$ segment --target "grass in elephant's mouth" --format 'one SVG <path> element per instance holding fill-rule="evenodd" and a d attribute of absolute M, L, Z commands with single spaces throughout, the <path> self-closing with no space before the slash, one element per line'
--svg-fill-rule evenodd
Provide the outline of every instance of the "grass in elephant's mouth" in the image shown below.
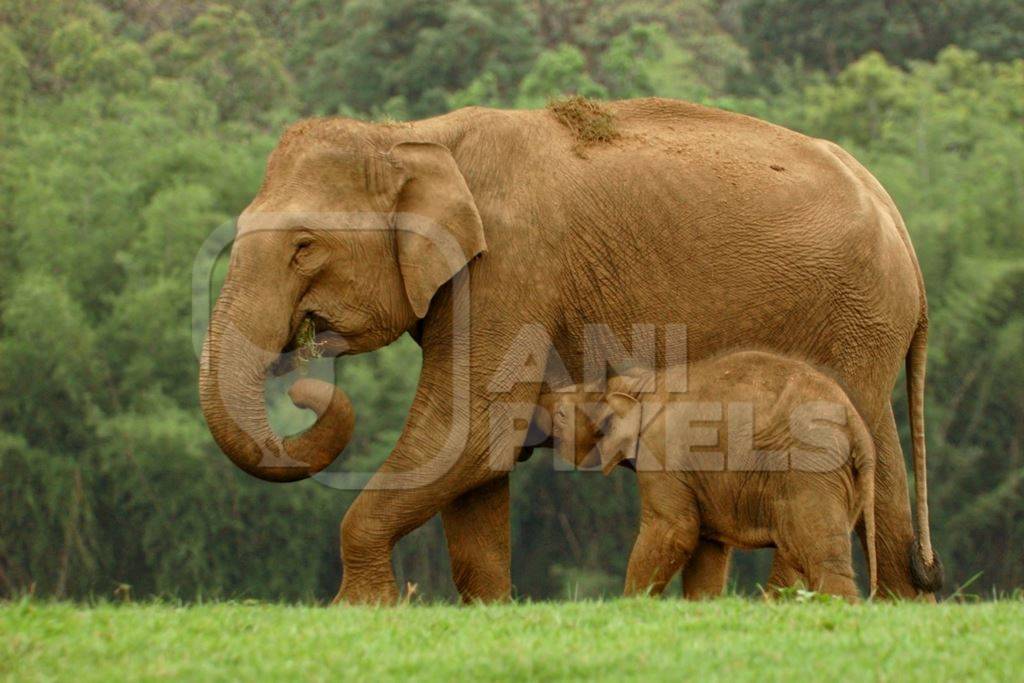
<path fill-rule="evenodd" d="M 450 605 L 410 605 L 394 608 L 335 608 L 257 603 L 79 605 L 31 601 L 0 603 L 0 679 L 24 680 L 193 679 L 271 679 L 464 680 L 800 680 L 1014 680 L 1024 667 L 1024 601 L 1012 600 L 971 604 L 872 603 L 849 606 L 845 602 L 764 604 L 755 600 L 730 598 L 703 602 L 644 599 L 458 607 Z"/>
<path fill-rule="evenodd" d="M 300 367 L 312 360 L 322 357 L 323 343 L 317 341 L 317 326 L 313 319 L 307 317 L 301 322 L 295 337 L 295 342 L 297 358 Z"/>

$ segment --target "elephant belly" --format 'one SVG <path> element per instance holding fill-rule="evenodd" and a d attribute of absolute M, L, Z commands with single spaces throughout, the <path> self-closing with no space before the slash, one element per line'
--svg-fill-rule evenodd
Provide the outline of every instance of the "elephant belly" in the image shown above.
<path fill-rule="evenodd" d="M 775 547 L 773 508 L 782 493 L 777 489 L 784 484 L 785 473 L 733 472 L 705 472 L 680 475 L 689 479 L 691 488 L 698 492 L 702 537 L 721 542 L 729 546 L 746 549 Z"/>

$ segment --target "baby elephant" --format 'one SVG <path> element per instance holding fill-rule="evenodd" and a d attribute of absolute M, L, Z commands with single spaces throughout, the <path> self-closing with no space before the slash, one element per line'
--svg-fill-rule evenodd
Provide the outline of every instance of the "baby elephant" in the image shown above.
<path fill-rule="evenodd" d="M 739 548 L 776 547 L 784 563 L 800 574 L 811 590 L 857 599 L 851 559 L 851 530 L 863 510 L 871 592 L 876 590 L 874 503 L 874 449 L 872 437 L 846 393 L 833 379 L 805 362 L 766 353 L 743 351 L 661 371 L 635 371 L 610 379 L 606 392 L 589 403 L 582 389 L 544 395 L 542 404 L 551 411 L 553 436 L 563 456 L 582 466 L 597 456 L 606 474 L 617 465 L 631 462 L 638 475 L 642 508 L 641 526 L 628 565 L 625 593 L 661 592 L 675 573 L 685 565 L 701 537 Z"/>

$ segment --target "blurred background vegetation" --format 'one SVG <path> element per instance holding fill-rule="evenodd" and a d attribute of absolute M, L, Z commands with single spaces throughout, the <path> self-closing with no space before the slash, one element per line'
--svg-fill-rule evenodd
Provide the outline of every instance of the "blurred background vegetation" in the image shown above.
<path fill-rule="evenodd" d="M 934 533 L 952 587 L 980 573 L 971 590 L 1008 590 L 1024 583 L 1024 5 L 1016 0 L 454 0 L 337 1 L 0 0 L 0 595 L 109 596 L 114 591 L 196 598 L 239 596 L 279 599 L 330 598 L 339 580 L 337 524 L 355 494 L 308 482 L 287 486 L 261 484 L 236 470 L 216 449 L 197 409 L 196 362 L 190 339 L 191 265 L 206 235 L 243 209 L 258 187 L 266 157 L 286 123 L 310 114 L 405 119 L 432 115 L 468 104 L 534 108 L 565 92 L 612 99 L 656 94 L 689 99 L 752 114 L 846 146 L 879 177 L 902 209 L 924 268 L 933 313 L 927 411 Z M 518 595 L 538 598 L 618 592 L 635 524 L 635 488 L 631 475 L 554 474 L 550 454 L 539 454 L 513 474 L 513 577 Z M 339 382 L 353 397 L 360 419 L 348 461 L 370 468 L 385 456 L 401 428 L 418 372 L 418 349 L 404 340 L 377 353 L 338 361 Z M 429 598 L 453 595 L 443 538 L 437 519 L 398 544 L 395 568 Z M 741 587 L 765 580 L 764 553 L 739 561 Z M 905 403 L 899 386 L 896 409 L 905 435 Z M 279 424 L 297 419 L 281 407 Z"/>

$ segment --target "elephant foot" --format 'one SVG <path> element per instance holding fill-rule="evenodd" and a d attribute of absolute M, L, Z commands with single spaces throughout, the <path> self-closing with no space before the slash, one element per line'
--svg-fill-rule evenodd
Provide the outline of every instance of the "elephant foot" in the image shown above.
<path fill-rule="evenodd" d="M 474 572 L 470 573 L 464 572 L 453 572 L 453 578 L 462 603 L 467 604 L 506 602 L 510 600 L 511 592 L 510 580 L 506 572 Z"/>
<path fill-rule="evenodd" d="M 393 580 L 379 581 L 349 581 L 343 580 L 342 584 L 332 601 L 331 605 L 339 605 L 343 604 L 352 605 L 393 606 L 398 602 L 399 596 L 398 591 Z"/>

